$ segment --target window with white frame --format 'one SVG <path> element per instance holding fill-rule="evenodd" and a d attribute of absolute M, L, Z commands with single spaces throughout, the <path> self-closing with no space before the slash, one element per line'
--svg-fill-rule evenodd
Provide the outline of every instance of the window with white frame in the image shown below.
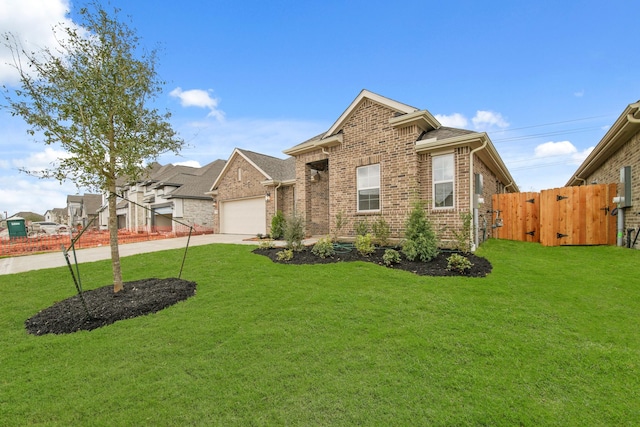
<path fill-rule="evenodd" d="M 380 164 L 374 164 L 372 165 L 364 166 L 357 168 L 357 207 L 359 212 L 372 211 L 380 211 Z"/>
<path fill-rule="evenodd" d="M 432 157 L 433 177 L 433 190 L 434 208 L 448 208 L 454 206 L 454 176 L 455 172 L 454 163 L 454 154 L 447 154 Z"/>

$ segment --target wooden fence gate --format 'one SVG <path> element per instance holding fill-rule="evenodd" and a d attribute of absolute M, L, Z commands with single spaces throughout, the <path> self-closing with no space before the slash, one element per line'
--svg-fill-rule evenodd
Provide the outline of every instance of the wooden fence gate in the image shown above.
<path fill-rule="evenodd" d="M 617 184 L 601 184 L 599 185 L 577 186 L 546 190 L 539 193 L 523 193 L 497 194 L 493 196 L 493 206 L 494 234 L 497 238 L 541 243 L 546 246 L 573 245 L 616 245 L 616 217 L 611 214 L 614 207 L 612 200 L 617 194 Z"/>

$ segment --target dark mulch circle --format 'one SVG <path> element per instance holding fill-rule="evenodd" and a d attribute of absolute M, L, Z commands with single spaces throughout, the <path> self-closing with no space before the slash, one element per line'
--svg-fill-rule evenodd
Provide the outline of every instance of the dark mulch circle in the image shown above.
<path fill-rule="evenodd" d="M 458 252 L 446 251 L 442 250 L 435 258 L 428 262 L 414 261 L 410 261 L 406 259 L 401 254 L 401 261 L 388 267 L 390 268 L 402 270 L 425 276 L 452 276 L 475 277 L 484 277 L 490 273 L 492 269 L 491 263 L 486 259 L 471 253 L 462 253 L 473 265 L 470 269 L 464 272 L 452 271 L 447 269 L 448 263 L 447 258 Z M 294 258 L 289 261 L 278 261 L 277 256 L 278 252 L 282 251 L 282 248 L 259 248 L 254 250 L 254 253 L 269 257 L 274 262 L 288 264 L 320 264 L 340 262 L 357 261 L 372 262 L 386 267 L 383 261 L 384 248 L 376 248 L 375 252 L 368 256 L 364 256 L 354 249 L 338 253 L 329 258 L 321 258 L 312 253 L 311 248 L 307 247 L 300 251 L 294 253 Z"/>
<path fill-rule="evenodd" d="M 91 330 L 111 324 L 117 321 L 154 313 L 177 303 L 194 295 L 196 291 L 196 283 L 176 278 L 169 278 L 163 279 L 152 278 L 125 283 L 122 291 L 114 294 L 112 285 L 88 291 L 82 292 L 90 315 L 89 317 L 78 294 L 41 311 L 25 321 L 25 326 L 28 332 L 35 335 L 54 334 L 64 334 L 84 330 Z"/>

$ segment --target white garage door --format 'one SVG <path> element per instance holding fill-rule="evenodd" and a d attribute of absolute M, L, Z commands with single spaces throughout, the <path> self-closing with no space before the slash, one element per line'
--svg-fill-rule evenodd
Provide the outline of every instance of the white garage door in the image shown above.
<path fill-rule="evenodd" d="M 221 232 L 225 234 L 248 234 L 252 235 L 261 234 L 266 234 L 266 210 L 264 197 L 224 202 L 221 203 Z"/>

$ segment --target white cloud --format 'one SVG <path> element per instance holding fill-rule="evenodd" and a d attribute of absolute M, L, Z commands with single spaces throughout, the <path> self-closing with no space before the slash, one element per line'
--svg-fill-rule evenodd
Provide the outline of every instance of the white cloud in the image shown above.
<path fill-rule="evenodd" d="M 468 124 L 468 119 L 463 115 L 459 113 L 455 113 L 450 115 L 440 115 L 438 114 L 434 117 L 444 126 L 458 128 L 465 128 Z"/>
<path fill-rule="evenodd" d="M 475 128 L 479 130 L 485 130 L 493 127 L 504 128 L 508 127 L 509 123 L 505 120 L 501 114 L 492 111 L 488 111 L 478 110 L 472 120 Z"/>
<path fill-rule="evenodd" d="M 67 17 L 70 6 L 70 0 L 2 0 L 0 4 L 0 27 L 3 33 L 12 33 L 20 43 L 27 49 L 38 50 L 48 46 L 58 46 L 52 28 L 59 24 L 66 26 L 74 26 L 73 22 Z M 10 50 L 0 43 L 0 83 L 15 84 L 19 81 L 18 75 L 15 69 L 9 65 L 14 63 Z"/>
<path fill-rule="evenodd" d="M 186 161 L 176 162 L 172 163 L 177 166 L 186 166 L 195 168 L 199 168 L 202 166 L 201 165 L 198 161 L 192 160 L 188 160 Z"/>
<path fill-rule="evenodd" d="M 574 92 L 574 96 L 577 97 L 583 97 L 585 93 L 584 89 L 577 92 Z"/>
<path fill-rule="evenodd" d="M 170 92 L 170 96 L 180 99 L 181 105 L 184 107 L 191 107 L 206 108 L 210 110 L 208 117 L 213 117 L 220 121 L 224 120 L 224 112 L 218 109 L 219 99 L 211 97 L 210 92 L 212 92 L 199 89 L 183 90 L 179 86 Z"/>
<path fill-rule="evenodd" d="M 61 150 L 56 150 L 50 147 L 46 147 L 44 151 L 31 153 L 26 159 L 13 159 L 12 164 L 17 168 L 26 170 L 32 172 L 40 172 L 46 169 L 50 169 L 56 165 L 60 159 L 71 157 L 68 152 Z"/>
<path fill-rule="evenodd" d="M 28 211 L 43 214 L 48 210 L 54 208 L 61 208 L 66 206 L 66 199 L 67 195 L 77 194 L 77 190 L 74 184 L 70 183 L 61 184 L 54 180 L 48 180 L 33 178 L 23 174 L 6 177 L 1 177 L 12 183 L 12 185 L 0 187 L 0 210 L 7 211 L 10 216 L 21 211 Z"/>
<path fill-rule="evenodd" d="M 569 141 L 565 141 L 555 142 L 550 141 L 536 146 L 534 152 L 536 157 L 540 158 L 545 157 L 559 156 L 566 155 L 570 155 L 576 153 L 577 151 L 576 147 Z"/>

